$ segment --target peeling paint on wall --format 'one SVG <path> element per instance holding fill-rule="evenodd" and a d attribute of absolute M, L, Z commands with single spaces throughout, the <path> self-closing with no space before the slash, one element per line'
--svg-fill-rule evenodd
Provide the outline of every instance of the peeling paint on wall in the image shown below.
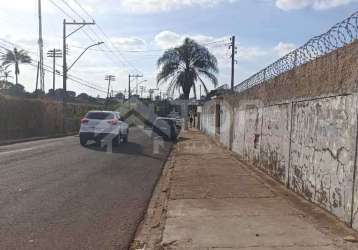
<path fill-rule="evenodd" d="M 288 182 L 289 154 L 289 148 L 291 124 L 291 104 L 284 104 L 282 105 L 276 105 L 263 108 L 263 113 L 262 138 L 260 150 L 260 162 L 259 167 L 280 182 L 287 184 Z"/>
<path fill-rule="evenodd" d="M 233 95 L 222 96 L 232 107 L 222 107 L 223 120 L 227 118 L 226 111 L 232 108 L 233 123 L 229 128 L 222 126 L 220 132 L 220 141 L 226 146 L 230 140 L 230 128 L 232 132 L 232 150 L 245 160 L 250 162 L 293 190 L 309 200 L 324 208 L 358 231 L 358 176 L 356 162 L 358 115 L 357 109 L 358 63 L 358 41 L 285 73 L 268 81 L 264 84 Z M 206 110 L 203 127 L 203 131 L 210 135 L 215 135 L 215 116 L 215 111 L 210 111 L 210 100 Z"/>
<path fill-rule="evenodd" d="M 232 150 L 238 154 L 239 156 L 243 157 L 244 153 L 245 129 L 245 110 L 240 110 L 236 107 L 234 110 L 234 130 L 233 135 L 234 137 L 233 142 L 233 146 Z"/>
<path fill-rule="evenodd" d="M 234 108 L 233 151 L 239 154 L 241 158 L 252 163 L 283 184 L 289 184 L 290 188 L 304 197 L 326 209 L 350 225 L 351 220 L 353 177 L 357 122 L 357 95 L 345 95 L 297 102 L 293 103 L 291 111 L 291 103 L 261 107 L 254 105 Z M 230 127 L 223 122 L 220 139 L 226 146 L 230 139 Z M 354 205 L 354 221 L 353 226 L 358 229 L 358 205 Z M 222 119 L 227 119 L 230 107 L 222 105 Z M 206 114 L 211 118 L 212 111 Z M 290 137 L 292 133 L 291 146 L 290 152 Z M 358 190 L 355 197 L 358 202 Z M 214 124 L 214 117 L 209 120 Z M 291 157 L 291 165 L 288 164 Z"/>
<path fill-rule="evenodd" d="M 220 124 L 220 142 L 225 146 L 228 148 L 230 147 L 230 128 L 231 122 L 230 124 L 231 118 L 231 108 L 229 104 L 224 101 L 222 101 L 220 106 L 221 110 L 220 109 L 221 114 L 220 119 L 221 117 Z"/>
<path fill-rule="evenodd" d="M 290 175 L 290 187 L 295 191 L 303 195 L 308 199 L 316 203 L 325 208 L 346 222 L 350 224 L 350 219 L 353 179 L 355 147 L 356 124 L 357 122 L 356 99 L 353 95 L 349 95 L 302 102 L 295 104 L 293 110 L 292 144 L 291 155 L 292 161 Z"/>
<path fill-rule="evenodd" d="M 244 150 L 243 154 L 244 158 L 250 162 L 255 163 L 253 164 L 259 163 L 260 153 L 261 136 L 262 116 L 262 110 L 257 107 L 253 107 L 245 110 L 245 131 Z"/>

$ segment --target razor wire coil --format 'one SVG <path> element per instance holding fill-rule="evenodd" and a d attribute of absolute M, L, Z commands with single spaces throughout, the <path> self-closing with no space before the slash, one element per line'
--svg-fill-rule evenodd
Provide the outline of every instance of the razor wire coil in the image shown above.
<path fill-rule="evenodd" d="M 343 47 L 353 42 L 358 39 L 358 10 L 349 17 L 330 28 L 326 33 L 312 38 L 307 42 L 305 44 L 282 57 L 267 67 L 235 86 L 234 90 L 237 92 L 241 92 L 254 86 L 259 85 L 299 66 L 314 60 L 335 50 Z"/>

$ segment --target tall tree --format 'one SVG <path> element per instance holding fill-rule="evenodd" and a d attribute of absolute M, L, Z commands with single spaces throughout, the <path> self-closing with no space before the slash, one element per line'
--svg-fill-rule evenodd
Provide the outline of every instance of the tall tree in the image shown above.
<path fill-rule="evenodd" d="M 18 50 L 15 47 L 13 51 L 9 50 L 2 56 L 1 57 L 2 62 L 3 60 L 2 66 L 14 65 L 15 69 L 15 74 L 16 84 L 18 84 L 18 76 L 20 73 L 19 64 L 30 64 L 32 61 L 31 57 L 28 54 L 25 50 Z"/>
<path fill-rule="evenodd" d="M 157 76 L 157 81 L 159 85 L 165 82 L 169 82 L 168 89 L 168 94 L 173 94 L 175 90 L 182 90 L 183 96 L 185 100 L 188 100 L 192 89 L 196 95 L 196 83 L 199 82 L 203 87 L 206 93 L 208 92 L 204 79 L 209 80 L 216 87 L 218 82 L 216 75 L 218 72 L 217 60 L 215 56 L 210 53 L 208 49 L 192 40 L 193 39 L 186 38 L 181 46 L 166 50 L 162 56 L 158 60 L 157 65 L 159 69 L 159 72 Z"/>

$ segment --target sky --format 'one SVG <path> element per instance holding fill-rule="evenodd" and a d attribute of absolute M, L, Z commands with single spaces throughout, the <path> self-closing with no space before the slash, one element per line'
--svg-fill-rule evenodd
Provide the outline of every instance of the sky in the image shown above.
<path fill-rule="evenodd" d="M 231 35 L 236 37 L 238 50 L 235 77 L 235 84 L 239 83 L 313 37 L 325 32 L 332 26 L 358 10 L 358 0 L 42 0 L 43 30 L 45 57 L 48 49 L 62 49 L 62 27 L 63 19 L 80 22 L 95 20 L 96 24 L 85 27 L 68 38 L 68 65 L 71 65 L 87 46 L 101 41 L 105 44 L 91 48 L 85 53 L 69 72 L 72 77 L 80 78 L 80 82 L 68 81 L 68 90 L 74 91 L 78 94 L 85 93 L 95 96 L 106 96 L 107 83 L 104 79 L 107 74 L 116 75 L 116 81 L 112 83 L 111 89 L 115 92 L 128 90 L 128 74 L 142 74 L 143 78 L 131 81 L 134 92 L 140 94 L 140 85 L 146 88 L 142 95 L 147 95 L 150 88 L 157 89 L 156 76 L 158 70 L 156 62 L 166 49 L 180 45 L 187 36 L 208 48 L 218 59 L 220 73 L 218 75 L 219 85 L 230 84 L 231 63 L 229 45 Z M 38 60 L 38 19 L 37 0 L 0 0 L 0 46 L 8 48 L 17 47 L 28 51 L 36 65 Z M 29 65 L 21 65 L 19 81 L 30 92 L 35 91 L 36 67 Z M 45 90 L 52 88 L 52 72 L 45 72 Z M 45 67 L 52 71 L 52 59 L 45 58 Z M 56 79 L 56 88 L 62 88 L 62 80 L 59 75 Z M 159 86 L 157 93 L 166 91 L 166 84 Z M 56 67 L 61 70 L 62 60 L 58 59 Z M 74 27 L 67 26 L 70 33 Z M 209 89 L 214 87 L 208 83 Z"/>

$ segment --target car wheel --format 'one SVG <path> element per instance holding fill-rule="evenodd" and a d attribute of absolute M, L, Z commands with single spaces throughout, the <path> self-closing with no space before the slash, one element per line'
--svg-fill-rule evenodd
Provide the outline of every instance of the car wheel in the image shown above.
<path fill-rule="evenodd" d="M 86 146 L 87 142 L 87 139 L 86 139 L 82 137 L 80 137 L 80 143 L 82 146 Z"/>

